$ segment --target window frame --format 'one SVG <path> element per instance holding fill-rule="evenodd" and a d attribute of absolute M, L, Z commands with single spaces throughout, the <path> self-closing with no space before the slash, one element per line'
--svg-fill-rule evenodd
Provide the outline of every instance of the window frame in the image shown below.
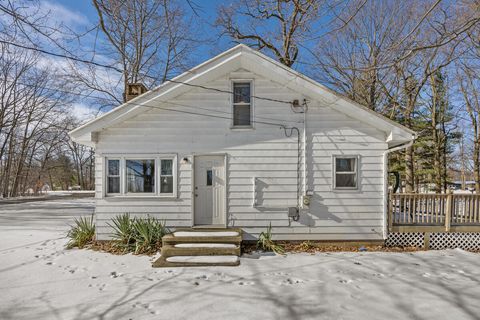
<path fill-rule="evenodd" d="M 122 192 L 122 174 L 121 159 L 118 157 L 108 157 L 110 158 L 106 158 L 105 171 L 105 177 L 106 175 L 105 184 L 105 192 L 109 194 L 110 195 L 120 195 Z M 119 191 L 118 193 L 108 192 L 108 186 L 109 178 L 111 177 L 118 177 L 119 179 Z M 109 172 L 109 160 L 115 160 L 119 161 L 118 174 L 119 175 L 110 175 Z"/>
<path fill-rule="evenodd" d="M 255 104 L 254 97 L 255 93 L 254 88 L 255 88 L 254 83 L 254 79 L 230 79 L 230 86 L 232 94 L 230 96 L 230 105 L 232 118 L 231 121 L 230 128 L 234 130 L 245 130 L 254 129 L 254 118 Z M 234 103 L 234 88 L 235 84 L 241 84 L 244 83 L 248 83 L 250 86 L 250 104 L 244 103 Z M 241 106 L 250 105 L 250 125 L 235 125 L 234 123 L 235 109 L 234 111 L 236 105 Z"/>
<path fill-rule="evenodd" d="M 157 159 L 158 163 L 158 193 L 160 197 L 176 197 L 177 184 L 177 180 L 176 167 L 177 167 L 176 162 L 176 155 L 175 158 L 167 157 L 160 157 Z M 172 175 L 173 180 L 172 193 L 162 193 L 161 190 L 161 180 L 162 176 L 161 171 L 161 161 L 164 160 L 172 160 Z M 168 177 L 171 175 L 166 175 L 164 175 Z"/>
<path fill-rule="evenodd" d="M 105 173 L 103 178 L 105 188 L 103 194 L 105 198 L 173 198 L 177 198 L 178 194 L 178 158 L 177 154 L 135 154 L 123 154 L 122 155 L 114 154 L 103 155 L 104 159 L 103 169 Z M 154 176 L 154 192 L 127 192 L 127 170 L 126 161 L 128 160 L 154 160 L 155 169 Z M 120 160 L 120 193 L 108 193 L 108 160 Z M 171 193 L 160 193 L 161 164 L 160 160 L 172 160 L 173 192 Z"/>
<path fill-rule="evenodd" d="M 158 182 L 157 177 L 158 165 L 156 157 L 152 157 L 144 156 L 146 157 L 138 156 L 126 156 L 123 158 L 124 164 L 124 194 L 127 196 L 149 196 L 156 195 L 157 193 L 157 188 Z M 130 160 L 153 160 L 154 164 L 154 181 L 153 192 L 129 192 L 128 190 L 127 167 L 127 161 Z"/>
<path fill-rule="evenodd" d="M 359 180 L 360 176 L 359 173 L 360 169 L 360 155 L 333 155 L 332 158 L 332 186 L 333 190 L 359 190 L 359 186 L 360 182 Z M 355 159 L 355 170 L 352 172 L 341 172 L 337 174 L 341 174 L 355 175 L 355 179 L 356 185 L 353 187 L 337 187 L 336 184 L 336 179 L 337 173 L 336 162 L 337 159 Z"/>

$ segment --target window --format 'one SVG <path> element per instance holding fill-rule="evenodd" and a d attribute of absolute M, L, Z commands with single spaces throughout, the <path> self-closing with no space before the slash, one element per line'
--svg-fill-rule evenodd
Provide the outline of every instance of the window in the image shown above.
<path fill-rule="evenodd" d="M 233 82 L 233 127 L 251 127 L 252 114 L 251 101 L 251 82 Z"/>
<path fill-rule="evenodd" d="M 161 162 L 160 183 L 160 193 L 163 194 L 173 194 L 173 160 L 169 159 L 161 159 L 160 162 Z"/>
<path fill-rule="evenodd" d="M 208 169 L 206 173 L 207 173 L 206 178 L 207 178 L 206 181 L 206 185 L 208 186 L 212 186 L 213 184 L 213 173 L 212 169 Z"/>
<path fill-rule="evenodd" d="M 148 196 L 171 197 L 176 197 L 177 193 L 177 172 L 176 155 L 166 155 L 151 155 L 139 156 L 139 155 L 114 158 L 107 157 L 105 164 L 106 180 L 105 178 L 106 190 L 106 195 L 119 196 Z"/>
<path fill-rule="evenodd" d="M 126 175 L 127 193 L 151 193 L 155 192 L 155 159 L 143 160 L 132 160 L 128 159 L 126 162 Z"/>
<path fill-rule="evenodd" d="M 107 193 L 120 193 L 120 160 L 116 159 L 109 159 L 107 163 Z"/>
<path fill-rule="evenodd" d="M 358 182 L 357 183 L 358 177 L 358 157 L 354 156 L 335 156 L 334 159 L 334 189 L 356 189 Z"/>

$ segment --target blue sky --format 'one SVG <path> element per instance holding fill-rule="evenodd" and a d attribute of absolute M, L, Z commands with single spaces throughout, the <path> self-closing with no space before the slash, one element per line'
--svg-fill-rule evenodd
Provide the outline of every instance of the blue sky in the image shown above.
<path fill-rule="evenodd" d="M 187 14 L 191 15 L 194 21 L 202 30 L 206 34 L 212 35 L 218 33 L 212 25 L 215 20 L 217 7 L 226 2 L 221 0 L 194 0 L 193 3 L 196 4 L 195 9 L 198 16 L 195 15 L 188 5 L 184 6 Z M 98 19 L 97 14 L 90 0 L 44 0 L 43 3 L 50 3 L 59 5 L 71 11 L 72 15 L 84 16 L 88 21 L 90 26 L 94 25 Z M 214 46 L 210 45 L 197 48 L 198 57 L 197 58 L 199 63 L 208 59 L 221 51 L 225 50 L 235 45 L 231 41 L 225 38 L 221 38 Z"/>
<path fill-rule="evenodd" d="M 50 21 L 52 25 L 62 24 L 74 30 L 78 33 L 82 33 L 96 25 L 98 18 L 97 13 L 90 0 L 41 0 L 40 3 L 42 10 L 49 13 Z M 233 42 L 226 38 L 216 39 L 217 30 L 212 26 L 215 20 L 217 7 L 224 2 L 219 0 L 193 1 L 197 4 L 195 7 L 196 13 L 200 16 L 196 16 L 185 0 L 185 12 L 191 16 L 192 22 L 196 24 L 196 30 L 201 30 L 200 34 L 207 36 L 215 41 L 195 48 L 195 53 L 193 63 L 194 65 L 206 60 L 228 48 L 234 46 Z M 77 117 L 87 119 L 94 116 L 90 108 L 96 109 L 90 100 L 83 97 L 78 97 L 73 107 Z M 94 32 L 82 38 L 82 47 L 87 50 L 93 47 Z M 67 62 L 60 58 L 56 58 L 46 57 L 46 63 L 51 63 L 52 61 L 57 65 L 62 65 Z M 103 60 L 106 58 L 96 54 L 95 61 L 110 64 L 110 61 Z M 54 52 L 58 52 L 58 48 L 50 47 L 48 43 L 43 43 L 43 48 Z M 109 70 L 102 70 L 104 74 L 108 74 L 113 78 L 119 78 Z M 77 53 L 86 59 L 90 59 L 91 56 L 87 53 Z"/>

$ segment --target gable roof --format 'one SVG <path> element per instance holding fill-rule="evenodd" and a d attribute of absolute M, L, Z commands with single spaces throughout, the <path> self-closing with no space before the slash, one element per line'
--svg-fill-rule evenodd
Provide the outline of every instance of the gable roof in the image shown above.
<path fill-rule="evenodd" d="M 141 106 L 153 101 L 167 101 L 187 91 L 192 87 L 199 86 L 224 74 L 240 68 L 244 68 L 271 79 L 289 88 L 321 102 L 345 114 L 355 118 L 389 134 L 387 141 L 391 147 L 415 139 L 416 133 L 408 128 L 372 110 L 343 96 L 298 72 L 243 44 L 240 44 L 228 50 L 139 96 L 69 132 L 70 138 L 79 143 L 94 146 L 98 132 L 111 126 L 133 117 L 148 109 L 148 107 Z"/>

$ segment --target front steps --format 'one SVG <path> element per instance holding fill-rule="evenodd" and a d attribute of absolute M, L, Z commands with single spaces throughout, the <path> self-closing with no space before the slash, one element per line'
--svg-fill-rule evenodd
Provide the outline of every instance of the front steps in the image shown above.
<path fill-rule="evenodd" d="M 153 263 L 152 267 L 181 267 L 204 266 L 238 266 L 240 263 L 239 257 L 241 253 L 242 230 L 238 228 L 224 229 L 178 229 L 171 234 L 167 235 L 162 238 L 162 242 L 161 257 Z"/>

